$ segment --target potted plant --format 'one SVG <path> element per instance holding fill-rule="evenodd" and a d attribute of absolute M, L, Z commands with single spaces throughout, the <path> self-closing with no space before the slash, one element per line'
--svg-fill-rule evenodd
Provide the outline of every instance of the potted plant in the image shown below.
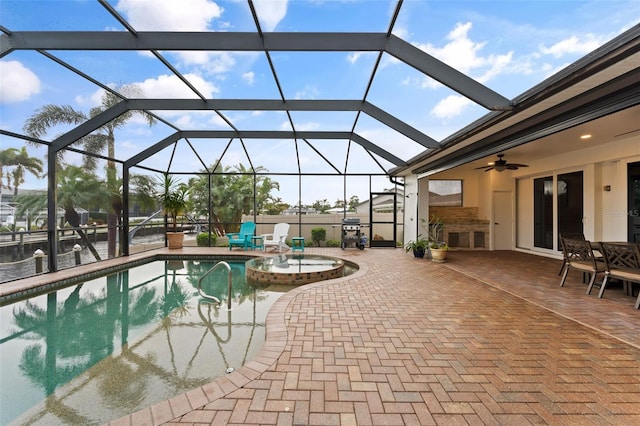
<path fill-rule="evenodd" d="M 442 263 L 446 261 L 447 252 L 449 248 L 447 244 L 439 239 L 443 236 L 444 224 L 441 219 L 436 216 L 432 216 L 429 221 L 428 225 L 429 231 L 429 248 L 432 261 L 438 263 Z"/>
<path fill-rule="evenodd" d="M 431 257 L 432 261 L 438 263 L 442 263 L 446 262 L 447 250 L 448 252 L 449 248 L 447 244 L 441 242 L 434 245 L 432 244 L 430 248 Z"/>
<path fill-rule="evenodd" d="M 162 207 L 172 224 L 172 230 L 166 232 L 169 249 L 183 248 L 184 232 L 177 232 L 177 219 L 179 215 L 183 214 L 186 209 L 188 188 L 185 184 L 181 183 L 171 175 L 165 175 L 162 185 L 162 190 L 159 195 L 159 200 Z"/>
<path fill-rule="evenodd" d="M 429 241 L 421 236 L 421 234 L 419 234 L 416 239 L 408 242 L 405 246 L 405 251 L 407 252 L 412 251 L 415 257 L 419 258 L 423 258 L 427 249 L 429 245 Z"/>

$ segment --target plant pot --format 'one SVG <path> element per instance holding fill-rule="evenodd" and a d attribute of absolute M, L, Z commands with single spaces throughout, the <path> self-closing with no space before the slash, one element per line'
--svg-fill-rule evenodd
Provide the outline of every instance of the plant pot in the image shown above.
<path fill-rule="evenodd" d="M 432 261 L 438 263 L 442 263 L 446 262 L 447 251 L 448 250 L 431 248 L 430 251 L 431 251 L 431 255 Z"/>
<path fill-rule="evenodd" d="M 413 253 L 414 257 L 419 258 L 423 258 L 425 254 L 425 250 L 423 249 L 415 249 L 417 250 L 413 250 Z"/>
<path fill-rule="evenodd" d="M 184 235 L 184 233 L 180 232 L 166 232 L 168 247 L 170 249 L 179 249 L 183 247 Z"/>

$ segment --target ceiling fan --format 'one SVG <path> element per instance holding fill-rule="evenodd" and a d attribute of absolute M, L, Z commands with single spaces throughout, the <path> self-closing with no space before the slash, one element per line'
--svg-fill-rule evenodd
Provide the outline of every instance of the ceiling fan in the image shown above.
<path fill-rule="evenodd" d="M 484 168 L 485 172 L 493 169 L 499 172 L 506 170 L 516 170 L 521 167 L 528 167 L 528 165 L 515 163 L 509 163 L 503 159 L 504 154 L 497 154 L 498 159 L 486 166 L 476 168 L 476 170 Z"/>

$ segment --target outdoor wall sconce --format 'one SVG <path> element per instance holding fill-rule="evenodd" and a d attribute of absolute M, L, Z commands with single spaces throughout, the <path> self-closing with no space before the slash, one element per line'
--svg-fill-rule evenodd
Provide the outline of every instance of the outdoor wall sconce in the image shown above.
<path fill-rule="evenodd" d="M 604 191 L 606 192 L 610 192 L 611 190 L 611 185 L 605 185 L 603 188 Z"/>

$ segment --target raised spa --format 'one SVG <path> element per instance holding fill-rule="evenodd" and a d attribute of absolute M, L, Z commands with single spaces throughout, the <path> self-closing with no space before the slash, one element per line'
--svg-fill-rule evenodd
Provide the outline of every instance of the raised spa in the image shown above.
<path fill-rule="evenodd" d="M 345 262 L 340 259 L 326 256 L 311 254 L 280 254 L 276 256 L 255 258 L 246 262 L 245 272 L 248 283 L 269 285 L 270 284 L 282 284 L 297 285 L 331 279 L 338 278 L 353 272 L 352 268 L 345 266 Z"/>

